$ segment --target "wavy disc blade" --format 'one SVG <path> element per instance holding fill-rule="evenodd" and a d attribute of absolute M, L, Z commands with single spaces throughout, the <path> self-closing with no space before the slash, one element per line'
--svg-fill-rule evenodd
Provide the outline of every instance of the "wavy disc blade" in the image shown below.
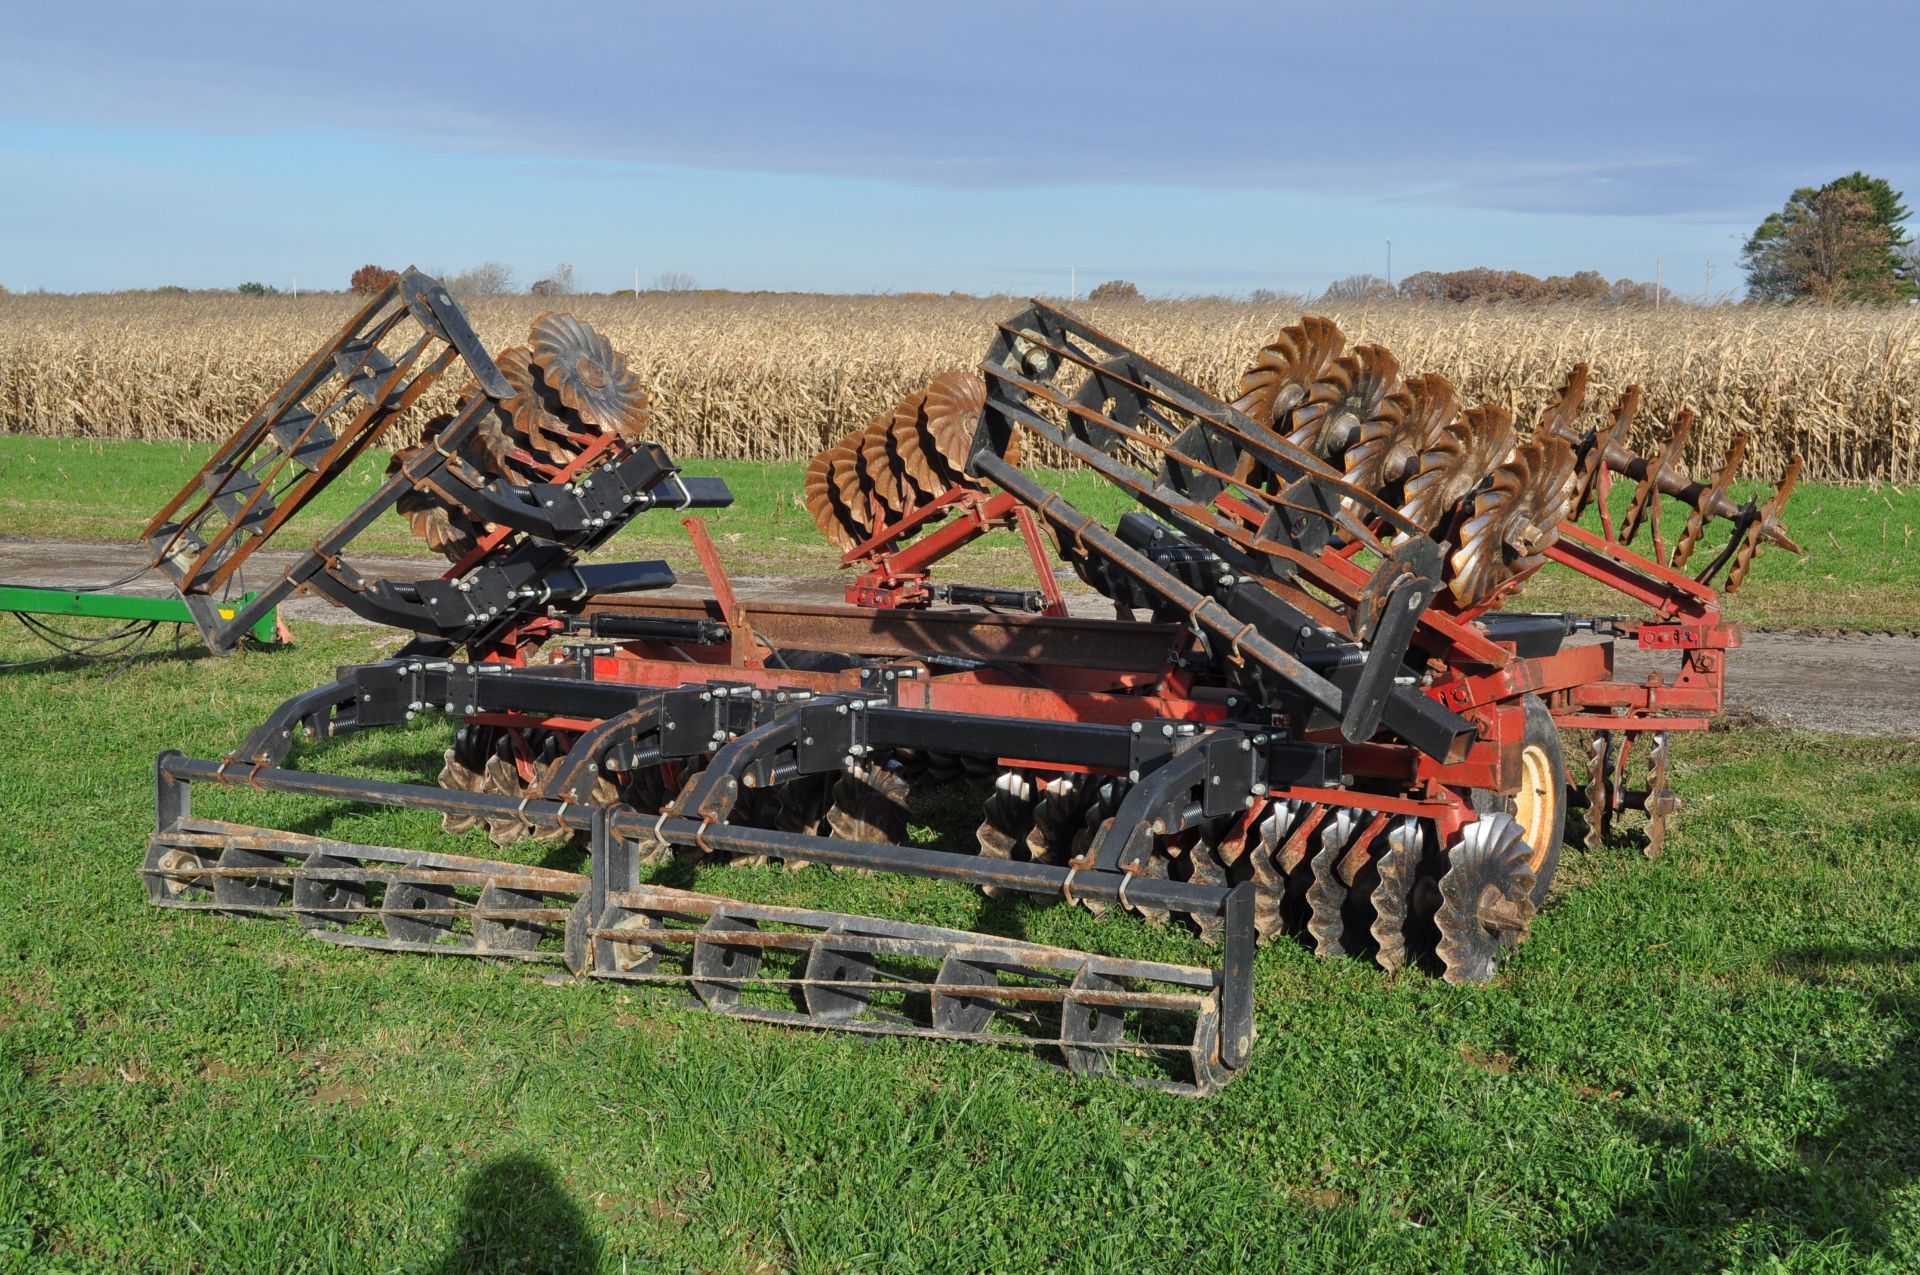
<path fill-rule="evenodd" d="M 1544 561 L 1544 553 L 1557 537 L 1559 524 L 1571 510 L 1575 495 L 1572 479 L 1577 459 L 1570 445 L 1557 436 L 1540 436 L 1518 448 L 1475 497 L 1472 514 L 1461 524 L 1449 563 L 1453 596 L 1463 608 L 1485 601 L 1500 586 L 1531 573 Z"/>
<path fill-rule="evenodd" d="M 845 506 L 838 474 L 842 468 L 857 465 L 856 454 L 842 442 L 823 450 L 811 460 L 803 478 L 803 499 L 818 528 L 826 539 L 837 548 L 845 550 L 864 540 L 863 526 Z"/>
<path fill-rule="evenodd" d="M 1431 530 L 1507 456 L 1514 439 L 1514 419 L 1505 409 L 1489 404 L 1469 409 L 1461 419 L 1448 426 L 1422 454 L 1412 476 L 1405 481 L 1401 514 L 1419 526 Z"/>
<path fill-rule="evenodd" d="M 564 410 L 557 397 L 545 383 L 533 364 L 531 350 L 523 345 L 501 350 L 494 358 L 497 366 L 515 393 L 502 404 L 511 415 L 512 430 L 530 452 L 551 462 L 564 464 L 574 453 L 568 435 L 568 424 L 560 413 Z"/>
<path fill-rule="evenodd" d="M 1281 428 L 1294 408 L 1304 401 L 1313 385 L 1324 377 L 1345 346 L 1345 335 L 1330 319 L 1310 315 L 1284 329 L 1259 352 L 1253 365 L 1244 372 L 1239 383 L 1239 396 L 1232 405 L 1266 428 Z"/>
<path fill-rule="evenodd" d="M 648 418 L 647 397 L 638 376 L 630 370 L 626 360 L 601 333 L 572 315 L 548 312 L 535 319 L 530 332 L 531 359 L 562 404 L 590 427 L 614 431 L 630 441 L 644 436 Z"/>
<path fill-rule="evenodd" d="M 865 539 L 875 527 L 873 508 L 874 487 L 865 466 L 860 447 L 863 432 L 857 431 L 846 436 L 831 450 L 833 457 L 828 466 L 829 479 L 836 489 L 839 506 L 845 510 L 848 521 L 858 529 L 858 539 Z"/>
<path fill-rule="evenodd" d="M 404 494 L 396 501 L 395 510 L 407 519 L 414 536 L 435 552 L 457 562 L 478 547 L 481 527 L 468 516 L 431 493 L 415 490 Z"/>
<path fill-rule="evenodd" d="M 962 474 L 986 400 L 986 388 L 983 378 L 971 371 L 950 371 L 936 376 L 926 388 L 923 400 L 924 429 L 942 459 L 952 471 Z"/>
<path fill-rule="evenodd" d="M 882 412 L 873 418 L 859 436 L 857 445 L 871 489 L 892 517 L 897 517 L 923 500 L 917 485 L 911 480 L 896 445 L 892 412 Z"/>
<path fill-rule="evenodd" d="M 1371 933 L 1376 945 L 1375 960 L 1384 969 L 1392 973 L 1407 962 L 1406 929 L 1423 841 L 1422 826 L 1417 818 L 1406 816 L 1394 821 L 1387 835 L 1387 848 L 1377 862 L 1377 877 L 1371 896 L 1374 912 Z"/>
<path fill-rule="evenodd" d="M 1424 375 L 1407 379 L 1399 390 L 1383 401 L 1382 408 L 1362 424 L 1357 441 L 1345 452 L 1344 461 L 1348 482 L 1367 490 L 1397 496 L 1418 465 L 1422 455 L 1458 417 L 1460 406 L 1452 384 L 1439 375 Z"/>
<path fill-rule="evenodd" d="M 1339 875 L 1339 865 L 1361 830 L 1362 821 L 1357 811 L 1341 808 L 1321 828 L 1321 848 L 1311 859 L 1311 881 L 1306 896 L 1310 911 L 1306 929 L 1313 939 L 1315 954 L 1323 958 L 1346 955 L 1353 951 L 1345 926 L 1344 912 L 1350 885 Z"/>
<path fill-rule="evenodd" d="M 1589 364 L 1579 363 L 1574 366 L 1543 412 L 1535 427 L 1534 435 L 1553 435 L 1577 446 L 1581 439 L 1578 423 L 1588 386 L 1590 371 Z"/>
<path fill-rule="evenodd" d="M 934 494 L 944 492 L 960 477 L 943 459 L 937 446 L 925 427 L 924 406 L 926 394 L 925 389 L 911 392 L 897 404 L 892 413 L 893 447 L 907 476 L 924 491 Z"/>
<path fill-rule="evenodd" d="M 1448 854 L 1449 865 L 1440 882 L 1441 904 L 1434 918 L 1441 937 L 1435 951 L 1445 967 L 1445 979 L 1452 983 L 1483 983 L 1492 977 L 1504 948 L 1526 940 L 1534 910 L 1532 896 L 1537 878 L 1529 865 L 1532 854 L 1515 819 L 1506 814 L 1488 814 L 1466 828 Z"/>
<path fill-rule="evenodd" d="M 1323 459 L 1336 460 L 1355 441 L 1364 422 L 1380 412 L 1400 383 L 1398 360 L 1381 345 L 1361 345 L 1335 361 L 1330 369 L 1311 387 L 1305 400 L 1292 412 L 1289 441 Z"/>

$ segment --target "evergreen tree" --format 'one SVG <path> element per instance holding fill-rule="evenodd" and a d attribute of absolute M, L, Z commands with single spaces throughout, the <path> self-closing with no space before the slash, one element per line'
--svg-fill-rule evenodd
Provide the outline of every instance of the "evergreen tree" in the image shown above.
<path fill-rule="evenodd" d="M 1750 299 L 1769 301 L 1812 300 L 1847 302 L 1887 302 L 1904 295 L 1920 295 L 1904 254 L 1908 241 L 1902 224 L 1909 215 L 1900 195 L 1884 180 L 1856 172 L 1818 187 L 1798 188 L 1780 211 L 1769 215 L 1746 242 L 1742 258 L 1748 277 Z"/>

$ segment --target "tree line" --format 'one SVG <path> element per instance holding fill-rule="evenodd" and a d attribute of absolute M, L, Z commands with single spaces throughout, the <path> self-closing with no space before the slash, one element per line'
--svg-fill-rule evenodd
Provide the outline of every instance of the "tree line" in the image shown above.
<path fill-rule="evenodd" d="M 1673 302 L 1674 294 L 1660 285 L 1623 278 L 1611 281 L 1595 270 L 1543 278 L 1521 271 L 1478 267 L 1454 271 L 1421 271 L 1404 277 L 1397 286 L 1378 276 L 1363 273 L 1335 281 L 1318 298 L 1327 302 L 1364 302 L 1397 300 L 1466 303 L 1502 303 L 1535 304 L 1574 302 L 1608 305 L 1648 305 Z"/>
<path fill-rule="evenodd" d="M 1920 299 L 1920 250 L 1903 227 L 1909 215 L 1901 193 L 1884 180 L 1857 171 L 1820 186 L 1796 189 L 1780 211 L 1770 214 L 1746 241 L 1741 257 L 1749 301 L 1881 304 Z M 1397 300 L 1532 304 L 1578 302 L 1605 305 L 1643 305 L 1674 302 L 1674 293 L 1655 284 L 1622 279 L 1610 282 L 1595 270 L 1540 278 L 1524 272 L 1481 267 L 1449 272 L 1424 271 L 1407 276 L 1395 286 L 1377 276 L 1362 273 L 1336 281 L 1318 299 L 1332 303 Z"/>
<path fill-rule="evenodd" d="M 1920 300 L 1920 249 L 1903 228 L 1910 215 L 1899 192 L 1885 180 L 1857 171 L 1819 186 L 1796 189 L 1779 211 L 1768 215 L 1746 241 L 1741 255 L 1750 301 L 1879 304 Z M 1315 300 L 1336 303 L 1406 301 L 1521 304 L 1580 303 L 1608 306 L 1646 306 L 1674 303 L 1676 294 L 1662 285 L 1623 278 L 1610 281 L 1593 269 L 1542 278 L 1522 271 L 1477 267 L 1463 270 L 1416 272 L 1395 283 L 1371 274 L 1356 274 L 1335 281 Z M 518 291 L 513 270 L 500 262 L 485 262 L 466 270 L 438 274 L 456 294 L 495 297 Z M 575 291 L 573 266 L 563 262 L 527 289 L 534 296 L 566 296 Z M 369 263 L 351 274 L 350 291 L 364 295 L 377 293 L 398 276 L 392 269 Z M 1089 290 L 1089 302 L 1130 302 L 1144 299 L 1139 287 L 1126 279 L 1112 279 Z M 693 291 L 691 276 L 667 272 L 656 277 L 650 291 Z M 236 290 L 245 296 L 278 296 L 277 289 L 251 280 Z M 1256 302 L 1306 301 L 1259 288 L 1249 298 Z"/>

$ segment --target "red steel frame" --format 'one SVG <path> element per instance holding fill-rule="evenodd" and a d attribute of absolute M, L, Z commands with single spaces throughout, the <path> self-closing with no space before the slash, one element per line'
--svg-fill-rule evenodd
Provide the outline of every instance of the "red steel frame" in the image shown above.
<path fill-rule="evenodd" d="M 1475 723 L 1480 736 L 1459 762 L 1440 762 L 1402 744 L 1346 742 L 1332 729 L 1308 737 L 1339 745 L 1352 788 L 1293 787 L 1273 790 L 1269 798 L 1432 819 L 1445 839 L 1477 818 L 1465 794 L 1476 788 L 1510 793 L 1519 785 L 1525 694 L 1538 695 L 1562 728 L 1633 732 L 1704 729 L 1723 704 L 1725 651 L 1741 644 L 1741 628 L 1721 617 L 1716 590 L 1568 520 L 1545 556 L 1646 606 L 1655 619 L 1613 623 L 1611 636 L 1635 640 L 1641 649 L 1679 651 L 1682 665 L 1671 683 L 1656 673 L 1640 684 L 1615 681 L 1611 641 L 1563 647 L 1548 655 L 1523 657 L 1472 622 L 1498 600 L 1464 611 L 1439 602 L 1424 613 L 1415 643 L 1438 675 L 1427 694 Z M 1230 693 L 1165 662 L 1120 668 L 1022 661 L 1016 671 L 1004 667 L 906 676 L 897 685 L 901 706 L 1012 719 L 1121 725 L 1146 717 L 1214 723 L 1230 716 Z M 847 550 L 841 564 L 868 567 L 847 590 L 848 608 L 820 609 L 811 619 L 830 638 L 836 619 L 846 622 L 839 642 L 852 654 L 863 626 L 878 612 L 926 609 L 936 601 L 930 568 L 988 532 L 1011 524 L 1021 533 L 1052 618 L 1066 615 L 1044 538 L 1030 512 L 1011 495 L 958 485 Z M 596 680 L 665 687 L 709 682 L 721 668 L 729 682 L 766 690 L 797 687 L 823 692 L 858 688 L 859 673 L 767 669 L 750 609 L 740 602 L 701 519 L 684 522 L 729 634 L 723 646 L 673 645 L 634 640 L 596 647 L 590 656 Z M 1356 545 L 1315 556 L 1316 582 L 1350 601 L 1370 580 Z M 595 721 L 504 713 L 476 715 L 472 721 L 511 729 L 588 730 Z M 530 647 L 552 635 L 556 621 L 538 621 L 514 636 Z M 1087 769 L 1004 756 L 1002 766 L 1032 769 Z M 1078 621 L 1096 641 L 1103 626 L 1138 628 L 1124 621 Z M 523 663 L 518 649 L 500 656 Z"/>

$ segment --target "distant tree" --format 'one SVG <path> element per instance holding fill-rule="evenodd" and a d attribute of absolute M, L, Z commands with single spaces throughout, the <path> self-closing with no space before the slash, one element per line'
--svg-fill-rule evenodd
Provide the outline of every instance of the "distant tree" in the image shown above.
<path fill-rule="evenodd" d="M 1448 272 L 1444 275 L 1446 300 L 1459 302 L 1503 300 L 1506 285 L 1504 272 L 1482 267 L 1476 267 L 1465 270 Z"/>
<path fill-rule="evenodd" d="M 530 293 L 535 296 L 549 297 L 570 295 L 574 290 L 574 270 L 570 263 L 561 263 L 552 271 L 548 277 L 535 282 L 530 289 Z"/>
<path fill-rule="evenodd" d="M 257 298 L 279 295 L 278 289 L 257 281 L 250 281 L 240 284 L 236 290 L 240 295 Z"/>
<path fill-rule="evenodd" d="M 651 283 L 651 290 L 665 292 L 679 292 L 692 291 L 697 287 L 694 279 L 690 274 L 669 271 L 658 274 Z"/>
<path fill-rule="evenodd" d="M 1335 281 L 1320 295 L 1320 302 L 1363 302 L 1395 299 L 1397 293 L 1385 280 L 1377 276 L 1363 273 L 1349 276 Z"/>
<path fill-rule="evenodd" d="M 1904 225 L 1911 213 L 1902 201 L 1903 193 L 1893 189 L 1887 180 L 1856 171 L 1827 184 L 1828 190 L 1847 190 L 1865 196 L 1873 207 L 1875 217 L 1887 230 L 1891 257 L 1898 265 L 1901 252 L 1910 241 Z"/>
<path fill-rule="evenodd" d="M 1523 271 L 1507 271 L 1480 267 L 1450 272 L 1421 271 L 1404 278 L 1398 286 L 1398 294 L 1402 299 L 1476 304 L 1501 303 L 1539 304 L 1572 302 L 1594 304 L 1652 302 L 1653 287 L 1623 280 L 1611 285 L 1598 271 L 1586 270 L 1542 279 Z"/>
<path fill-rule="evenodd" d="M 1605 278 L 1597 271 L 1588 270 L 1576 272 L 1573 276 L 1552 276 L 1543 281 L 1543 288 L 1550 299 L 1579 302 L 1602 302 L 1608 298 L 1610 286 Z"/>
<path fill-rule="evenodd" d="M 375 295 L 399 278 L 398 272 L 372 264 L 367 264 L 354 271 L 350 280 L 350 289 L 355 295 Z"/>
<path fill-rule="evenodd" d="M 1856 172 L 1817 188 L 1798 188 L 1780 211 L 1769 215 L 1747 241 L 1742 254 L 1750 298 L 1763 301 L 1886 302 L 1914 291 L 1914 281 L 1905 273 L 1902 251 L 1907 239 L 1900 224 L 1909 214 L 1887 182 Z"/>
<path fill-rule="evenodd" d="M 1610 305 L 1627 307 L 1652 306 L 1656 304 L 1674 304 L 1674 293 L 1660 285 L 1635 281 L 1629 278 L 1620 278 L 1610 286 L 1607 300 Z"/>
<path fill-rule="evenodd" d="M 1436 301 L 1446 299 L 1446 284 L 1444 274 L 1432 271 L 1421 271 L 1404 277 L 1398 286 L 1398 293 L 1402 299 Z"/>
<path fill-rule="evenodd" d="M 454 275 L 446 281 L 449 288 L 457 294 L 469 296 L 498 296 L 514 292 L 514 275 L 511 268 L 499 262 L 485 262 Z"/>
<path fill-rule="evenodd" d="M 1536 302 L 1548 299 L 1548 293 L 1541 279 L 1524 272 L 1495 270 L 1483 266 L 1465 270 L 1448 272 L 1437 276 L 1437 286 L 1417 276 L 1409 276 L 1424 286 L 1437 288 L 1439 299 L 1456 302 Z"/>
<path fill-rule="evenodd" d="M 1496 277 L 1491 285 L 1493 295 L 1491 299 L 1524 303 L 1537 303 L 1553 299 L 1550 291 L 1543 280 L 1526 272 L 1518 271 L 1497 271 L 1489 273 Z"/>
<path fill-rule="evenodd" d="M 1091 289 L 1087 295 L 1087 301 L 1098 303 L 1109 302 L 1132 302 L 1141 300 L 1141 293 L 1136 285 L 1126 279 L 1113 279 L 1102 283 Z"/>

